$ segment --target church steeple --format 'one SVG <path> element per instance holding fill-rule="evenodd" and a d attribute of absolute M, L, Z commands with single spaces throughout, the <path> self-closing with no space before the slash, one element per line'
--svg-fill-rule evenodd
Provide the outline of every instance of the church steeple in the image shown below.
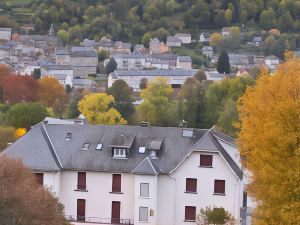
<path fill-rule="evenodd" d="M 51 36 L 55 36 L 55 33 L 53 24 L 51 24 L 48 35 Z"/>

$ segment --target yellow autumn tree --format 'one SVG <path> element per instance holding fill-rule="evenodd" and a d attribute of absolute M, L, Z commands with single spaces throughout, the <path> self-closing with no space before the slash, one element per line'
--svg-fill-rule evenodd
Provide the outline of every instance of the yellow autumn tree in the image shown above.
<path fill-rule="evenodd" d="M 172 101 L 171 96 L 173 92 L 172 88 L 167 79 L 162 77 L 158 77 L 150 81 L 146 89 L 141 92 L 141 96 L 143 100 L 142 104 L 137 107 L 137 118 L 141 121 L 148 121 L 153 125 L 166 126 L 170 125 L 174 125 L 174 121 L 178 122 L 176 116 L 176 104 Z"/>
<path fill-rule="evenodd" d="M 18 128 L 16 131 L 16 137 L 19 138 L 26 134 L 27 133 L 27 129 L 25 128 Z"/>
<path fill-rule="evenodd" d="M 294 225 L 299 224 L 300 218 L 300 60 L 295 58 L 291 58 L 278 67 L 276 72 L 272 76 L 265 70 L 262 71 L 262 75 L 257 81 L 255 87 L 249 88 L 239 102 L 239 108 L 241 123 L 241 131 L 239 135 L 239 147 L 245 168 L 249 170 L 251 174 L 251 181 L 248 187 L 249 194 L 257 200 L 258 206 L 255 211 L 253 221 L 255 225 Z"/>
<path fill-rule="evenodd" d="M 108 95 L 104 93 L 90 93 L 92 94 L 85 95 L 83 99 L 78 103 L 78 109 L 86 118 L 90 124 L 107 124 L 111 125 L 120 124 L 127 124 L 127 122 L 116 109 L 111 106 L 114 102 L 114 97 L 110 95 Z"/>

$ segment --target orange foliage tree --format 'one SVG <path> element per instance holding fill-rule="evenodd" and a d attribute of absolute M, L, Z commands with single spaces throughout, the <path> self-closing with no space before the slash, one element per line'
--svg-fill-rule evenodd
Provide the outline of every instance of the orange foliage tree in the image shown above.
<path fill-rule="evenodd" d="M 39 87 L 38 83 L 33 77 L 29 76 L 11 75 L 13 76 L 8 76 L 4 78 L 3 83 L 3 96 L 4 102 L 9 104 L 13 104 L 21 102 L 33 102 L 38 100 L 38 87 Z"/>
<path fill-rule="evenodd" d="M 267 71 L 263 70 L 261 76 L 257 81 L 256 86 L 247 90 L 244 96 L 240 98 L 239 104 L 239 108 L 241 123 L 241 131 L 239 135 L 239 145 L 244 167 L 250 171 L 250 183 L 248 186 L 248 193 L 257 200 L 258 206 L 255 212 L 253 221 L 255 225 L 262 225 L 277 224 L 292 225 L 299 224 L 300 218 L 300 59 L 291 58 L 278 67 L 274 75 L 270 75 Z"/>
<path fill-rule="evenodd" d="M 69 100 L 65 90 L 63 86 L 54 78 L 50 77 L 44 77 L 38 81 L 40 86 L 38 95 L 39 99 L 45 106 L 53 108 L 56 114 L 61 115 L 65 107 L 65 105 L 68 101 Z"/>
<path fill-rule="evenodd" d="M 61 225 L 66 224 L 62 211 L 62 207 L 54 197 L 37 182 L 31 171 L 26 168 L 20 161 L 9 159 L 4 156 L 0 156 L 0 209 L 0 225 L 16 224 L 29 225 Z"/>

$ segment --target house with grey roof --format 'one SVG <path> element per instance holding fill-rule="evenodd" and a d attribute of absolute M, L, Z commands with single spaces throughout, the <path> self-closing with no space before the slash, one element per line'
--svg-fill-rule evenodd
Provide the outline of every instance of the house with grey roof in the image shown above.
<path fill-rule="evenodd" d="M 267 66 L 271 71 L 275 71 L 275 70 L 277 66 L 280 62 L 280 60 L 277 56 L 271 55 L 269 57 L 268 55 L 265 59 L 265 65 L 267 65 Z"/>
<path fill-rule="evenodd" d="M 202 32 L 199 36 L 199 42 L 202 43 L 209 43 L 210 42 L 210 38 L 211 34 L 210 32 Z"/>
<path fill-rule="evenodd" d="M 166 45 L 169 47 L 180 47 L 182 43 L 180 38 L 175 36 L 168 36 L 167 39 Z"/>
<path fill-rule="evenodd" d="M 191 70 L 192 68 L 192 58 L 189 56 L 178 56 L 177 59 L 176 67 L 182 69 L 187 70 Z"/>
<path fill-rule="evenodd" d="M 196 216 L 200 209 L 207 206 L 222 207 L 229 211 L 237 221 L 240 221 L 240 210 L 243 205 L 244 189 L 243 173 L 235 140 L 214 128 L 208 129 L 198 129 L 179 127 L 154 127 L 147 123 L 141 123 L 141 126 L 100 125 L 54 124 L 41 123 L 34 126 L 29 132 L 7 148 L 2 154 L 8 157 L 21 159 L 24 164 L 33 171 L 39 183 L 49 190 L 57 198 L 64 207 L 66 218 L 74 222 L 100 224 L 130 224 L 141 225 L 146 223 L 150 225 L 169 225 L 185 224 L 187 220 L 189 224 L 196 225 Z"/>
<path fill-rule="evenodd" d="M 74 71 L 74 77 L 86 77 L 90 74 L 96 74 L 97 70 L 98 60 L 98 56 L 95 50 L 88 50 L 86 51 L 71 51 L 70 54 L 70 65 L 73 67 Z"/>
<path fill-rule="evenodd" d="M 3 60 L 9 58 L 9 56 L 10 56 L 12 52 L 12 48 L 10 46 L 6 45 L 1 45 L 0 43 L 0 60 Z"/>
<path fill-rule="evenodd" d="M 191 41 L 191 34 L 189 33 L 176 33 L 175 36 L 176 37 L 180 39 L 182 44 L 187 44 L 191 43 L 192 39 Z"/>
<path fill-rule="evenodd" d="M 202 54 L 211 59 L 212 59 L 214 52 L 213 48 L 210 46 L 204 46 L 202 49 Z"/>
<path fill-rule="evenodd" d="M 59 81 L 59 83 L 63 85 L 64 86 L 68 85 L 71 87 L 73 87 L 73 76 L 74 78 L 73 70 L 72 66 L 68 65 L 59 65 L 51 64 L 49 65 L 45 65 L 41 66 L 41 78 L 46 77 L 53 77 Z"/>
<path fill-rule="evenodd" d="M 0 40 L 5 40 L 9 41 L 11 38 L 12 32 L 12 28 L 7 28 L 1 27 L 0 30 Z"/>
<path fill-rule="evenodd" d="M 133 88 L 134 91 L 140 91 L 140 83 L 142 78 L 146 78 L 149 82 L 150 81 L 157 77 L 163 77 L 167 78 L 169 83 L 174 87 L 180 87 L 188 77 L 192 77 L 196 74 L 198 70 L 194 69 L 187 70 L 185 69 L 174 69 L 170 70 L 164 69 L 156 69 L 152 70 L 116 70 L 108 75 L 108 87 L 111 87 L 113 83 L 117 80 L 121 79 L 125 81 L 129 86 Z"/>

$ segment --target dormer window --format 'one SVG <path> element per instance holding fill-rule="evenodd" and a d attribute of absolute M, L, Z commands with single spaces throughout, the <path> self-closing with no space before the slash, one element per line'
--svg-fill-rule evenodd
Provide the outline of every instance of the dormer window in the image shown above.
<path fill-rule="evenodd" d="M 100 150 L 101 151 L 103 147 L 103 144 L 102 143 L 98 143 L 96 147 L 96 150 Z"/>
<path fill-rule="evenodd" d="M 114 152 L 113 157 L 116 158 L 126 158 L 126 149 L 118 148 L 114 148 Z"/>
<path fill-rule="evenodd" d="M 72 135 L 72 133 L 67 133 L 65 140 L 66 142 L 70 142 Z"/>
<path fill-rule="evenodd" d="M 139 147 L 139 153 L 144 154 L 146 152 L 146 148 L 144 147 Z"/>
<path fill-rule="evenodd" d="M 82 146 L 82 150 L 88 151 L 89 149 L 90 144 L 88 143 L 84 143 L 83 148 Z"/>

